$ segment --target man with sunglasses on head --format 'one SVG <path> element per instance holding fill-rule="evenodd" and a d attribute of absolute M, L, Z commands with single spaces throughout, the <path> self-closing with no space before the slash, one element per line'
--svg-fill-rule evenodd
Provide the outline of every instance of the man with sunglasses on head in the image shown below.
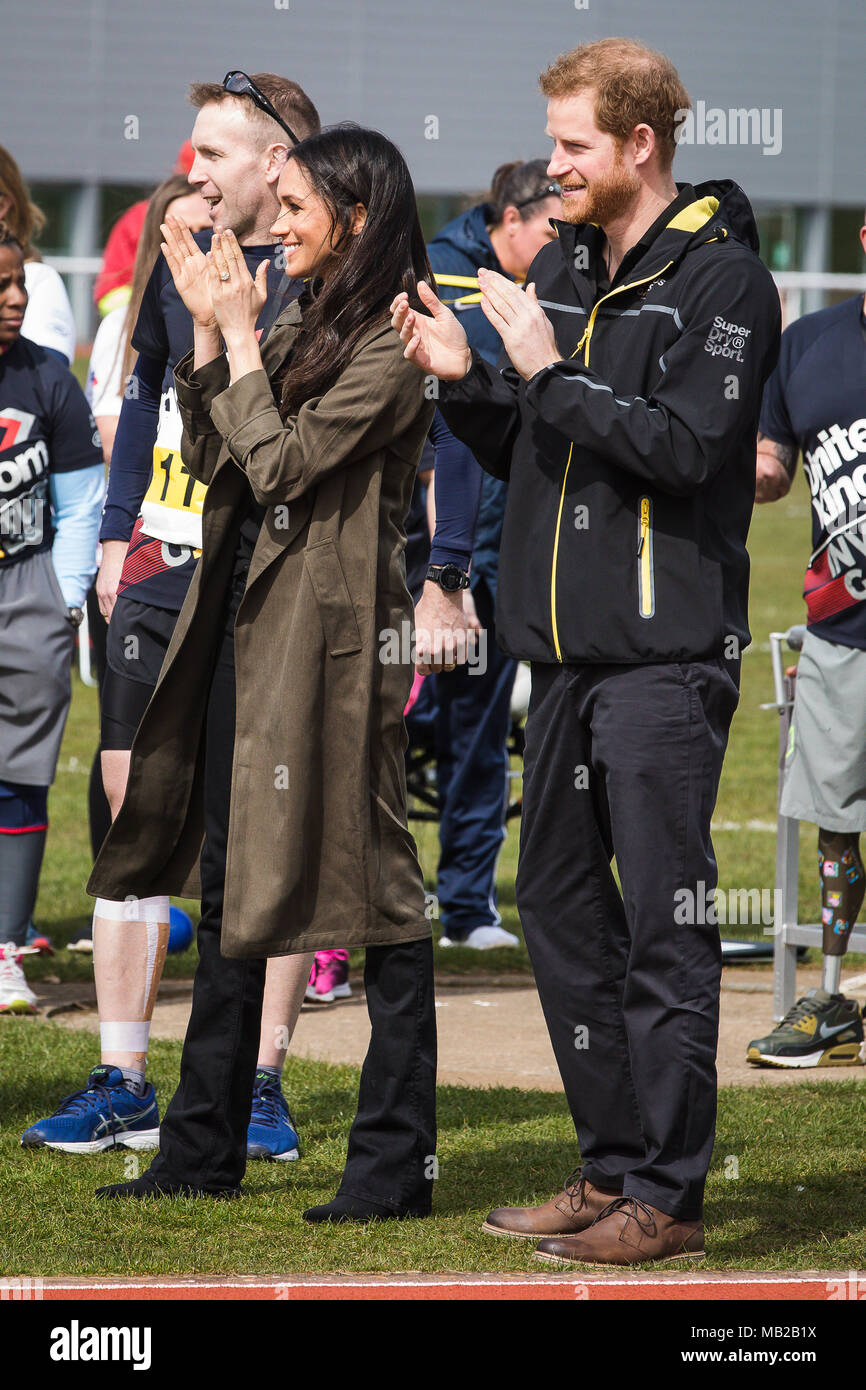
<path fill-rule="evenodd" d="M 132 340 L 139 359 L 126 387 L 110 467 L 108 493 L 100 532 L 103 554 L 96 588 L 101 611 L 109 623 L 101 737 L 103 778 L 113 817 L 125 794 L 133 737 L 153 690 L 200 552 L 202 507 L 206 489 L 188 474 L 180 455 L 181 426 L 174 388 L 174 367 L 193 345 L 193 323 L 161 255 L 146 288 Z M 139 1149 L 158 1148 L 159 1114 L 154 1089 L 145 1079 L 150 1022 L 168 943 L 169 900 L 130 898 L 123 902 L 96 901 L 93 926 L 94 965 L 100 1021 L 101 1065 L 93 1069 L 83 1090 L 65 1099 L 53 1115 L 28 1128 L 21 1144 L 87 1154 L 116 1146 Z M 257 324 L 261 337 L 303 285 L 285 276 L 282 246 L 269 235 L 279 209 L 276 187 L 290 147 L 321 129 L 314 104 L 296 83 L 277 75 L 230 72 L 222 83 L 193 83 L 188 97 L 198 112 L 191 138 L 195 156 L 188 178 L 209 205 L 214 229 L 232 229 L 252 275 L 267 258 L 269 297 Z M 288 956 L 269 961 L 247 1157 L 284 1161 L 299 1157 L 299 1143 L 281 1088 L 282 1064 L 310 971 L 310 956 Z M 212 229 L 195 237 L 202 250 L 210 247 Z M 226 970 L 242 968 L 243 962 L 224 961 Z"/>

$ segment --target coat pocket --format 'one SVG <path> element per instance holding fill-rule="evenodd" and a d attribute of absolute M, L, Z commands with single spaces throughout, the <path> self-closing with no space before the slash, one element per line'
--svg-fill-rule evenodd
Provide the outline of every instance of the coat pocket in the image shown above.
<path fill-rule="evenodd" d="M 317 601 L 323 630 L 328 651 L 331 656 L 339 656 L 361 651 L 362 643 L 356 614 L 336 545 L 332 537 L 305 548 L 305 564 Z"/>

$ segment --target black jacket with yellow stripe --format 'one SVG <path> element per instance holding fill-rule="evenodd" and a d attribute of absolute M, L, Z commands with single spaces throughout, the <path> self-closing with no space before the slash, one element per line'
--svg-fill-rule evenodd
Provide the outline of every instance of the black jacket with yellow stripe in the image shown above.
<path fill-rule="evenodd" d="M 464 380 L 440 385 L 440 406 L 449 426 L 489 472 L 510 481 L 501 549 L 496 624 L 498 643 L 513 657 L 546 662 L 638 663 L 736 655 L 749 641 L 747 614 L 749 562 L 746 543 L 755 490 L 755 443 L 762 388 L 778 357 L 781 307 L 772 278 L 757 256 L 758 236 L 749 202 L 736 183 L 688 185 L 623 260 L 610 287 L 603 278 L 603 234 L 595 225 L 554 222 L 559 237 L 540 251 L 527 275 L 554 327 L 561 359 L 525 383 L 504 355 L 495 369 L 476 354 Z"/>

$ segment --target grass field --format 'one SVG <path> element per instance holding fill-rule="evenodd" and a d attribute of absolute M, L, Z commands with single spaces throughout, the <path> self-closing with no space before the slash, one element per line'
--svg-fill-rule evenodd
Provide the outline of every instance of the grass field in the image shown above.
<path fill-rule="evenodd" d="M 301 1221 L 301 1211 L 337 1190 L 359 1076 L 353 1068 L 290 1060 L 285 1078 L 306 1150 L 296 1165 L 250 1165 L 241 1202 L 211 1203 L 181 1199 L 144 1203 L 96 1203 L 94 1187 L 132 1175 L 147 1156 L 115 1153 L 88 1159 L 17 1148 L 17 1137 L 28 1122 L 53 1108 L 60 1094 L 78 1087 L 92 1060 L 92 1039 L 57 1024 L 8 1019 L 0 1034 L 0 1211 L 0 1275 L 319 1273 L 337 1271 L 539 1271 L 525 1243 L 487 1238 L 478 1228 L 491 1205 L 545 1200 L 574 1165 L 573 1130 L 560 1095 L 505 1089 L 439 1088 L 439 1171 L 433 1219 L 367 1227 L 311 1228 Z M 863 1088 L 854 1081 L 786 1087 L 729 1089 L 721 1093 L 717 1141 L 707 1195 L 708 1265 L 722 1269 L 858 1269 L 866 1263 L 866 1190 L 862 1181 Z M 150 1069 L 159 1094 L 167 1099 L 177 1082 L 180 1043 L 155 1042 Z"/>
<path fill-rule="evenodd" d="M 439 1173 L 434 1220 L 360 1229 L 309 1229 L 299 1218 L 304 1207 L 332 1195 L 338 1181 L 358 1082 L 355 1069 L 289 1059 L 285 1083 L 305 1142 L 305 1156 L 297 1165 L 252 1165 L 242 1204 L 198 1204 L 183 1200 L 138 1206 L 94 1204 L 93 1187 L 129 1174 L 136 1157 L 119 1153 L 88 1159 L 19 1150 L 18 1137 L 25 1126 L 53 1109 L 61 1095 L 79 1087 L 93 1061 L 93 1038 L 52 1023 L 6 1019 L 0 1025 L 0 1207 L 0 1272 L 22 1274 L 314 1273 L 329 1271 L 523 1271 L 533 1267 L 526 1246 L 485 1238 L 478 1227 L 490 1205 L 546 1199 L 576 1161 L 571 1126 L 562 1097 L 545 1093 L 441 1087 Z M 708 1188 L 709 1264 L 718 1269 L 858 1268 L 866 1262 L 866 1191 L 862 1182 L 864 1096 L 856 1082 L 808 1082 L 794 1087 L 730 1088 L 721 1092 L 718 1137 Z M 715 835 L 722 888 L 772 888 L 776 837 L 748 823 L 773 824 L 776 800 L 777 715 L 758 706 L 773 697 L 766 633 L 801 619 L 800 583 L 808 544 L 808 501 L 801 481 L 788 500 L 759 510 L 753 527 L 752 648 L 744 657 L 742 702 L 735 720 L 716 817 L 723 826 Z M 83 889 L 89 866 L 85 787 L 97 731 L 95 693 L 78 682 L 51 803 L 51 830 L 35 920 L 61 946 L 89 919 L 90 905 Z M 437 967 L 450 971 L 526 971 L 529 961 L 523 948 L 512 951 L 437 950 Z M 500 860 L 499 891 L 504 925 L 519 931 L 514 901 L 517 831 L 513 822 Z M 804 827 L 801 857 L 801 915 L 815 921 L 818 911 L 814 828 Z M 164 1105 L 176 1084 L 181 1045 L 156 1041 L 151 1051 L 151 1074 Z M 61 949 L 54 958 L 27 964 L 28 974 L 89 979 L 91 962 Z M 435 889 L 436 827 L 420 826 L 419 845 L 429 887 Z M 190 975 L 195 959 L 193 951 L 169 958 L 169 975 Z"/>
<path fill-rule="evenodd" d="M 801 620 L 804 608 L 800 594 L 809 533 L 808 496 L 801 476 L 788 499 L 756 510 L 750 543 L 753 565 L 751 613 L 753 644 L 743 659 L 741 700 L 733 726 L 715 819 L 720 827 L 714 834 L 722 889 L 771 889 L 774 883 L 775 835 L 768 829 L 749 828 L 749 822 L 771 827 L 775 821 L 778 718 L 774 711 L 761 710 L 760 704 L 773 698 L 767 633 Z M 61 945 L 89 919 L 91 906 L 83 888 L 91 865 L 86 818 L 86 784 L 97 738 L 96 692 L 83 686 L 76 676 L 72 708 L 50 803 L 51 825 L 36 914 L 36 923 Z M 455 948 L 437 952 L 438 965 L 453 972 L 483 969 L 512 972 L 529 970 L 528 956 L 522 949 L 479 953 Z M 800 890 L 801 920 L 817 921 L 819 906 L 815 827 L 801 827 Z M 498 878 L 500 909 L 505 927 L 520 934 L 514 895 L 518 829 L 512 820 L 500 860 Z M 27 965 L 34 977 L 50 973 L 65 979 L 90 976 L 90 962 L 62 952 L 52 960 Z M 435 892 L 437 826 L 427 823 L 414 823 L 428 887 Z M 190 973 L 195 958 L 193 952 L 169 958 L 167 974 L 177 976 Z M 724 935 L 760 936 L 761 928 L 729 927 Z M 192 916 L 197 916 L 197 904 L 187 903 Z"/>

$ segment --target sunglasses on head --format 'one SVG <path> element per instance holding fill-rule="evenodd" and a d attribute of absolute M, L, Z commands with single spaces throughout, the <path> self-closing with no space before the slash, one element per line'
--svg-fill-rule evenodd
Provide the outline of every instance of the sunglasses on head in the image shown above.
<path fill-rule="evenodd" d="M 290 138 L 294 144 L 300 144 L 300 139 L 291 128 L 279 115 L 271 102 L 259 89 L 248 75 L 241 71 L 237 70 L 228 73 L 225 77 L 222 84 L 225 90 L 234 95 L 248 95 L 257 106 L 261 110 L 277 122 Z"/>
<path fill-rule="evenodd" d="M 514 204 L 514 206 L 518 209 L 551 196 L 561 197 L 561 188 L 559 183 L 554 181 L 548 184 L 543 188 L 532 195 Z"/>

